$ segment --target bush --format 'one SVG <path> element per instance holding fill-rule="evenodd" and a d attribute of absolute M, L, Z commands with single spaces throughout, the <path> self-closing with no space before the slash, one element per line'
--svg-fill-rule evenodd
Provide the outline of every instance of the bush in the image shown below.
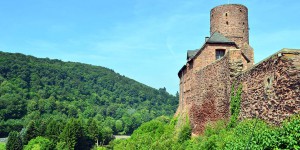
<path fill-rule="evenodd" d="M 182 143 L 190 139 L 191 137 L 192 129 L 190 125 L 188 118 L 186 123 L 182 128 L 179 133 L 178 138 L 178 142 L 181 143 Z"/>
<path fill-rule="evenodd" d="M 128 140 L 117 140 L 112 143 L 113 149 L 158 149 L 191 150 L 211 150 L 218 149 L 222 150 L 243 149 L 300 149 L 300 115 L 298 115 L 286 120 L 281 127 L 276 127 L 269 125 L 261 120 L 255 119 L 244 120 L 238 123 L 232 128 L 227 128 L 227 122 L 222 120 L 206 126 L 204 134 L 190 140 L 190 129 L 185 125 L 179 132 L 177 137 L 176 135 L 177 131 L 173 122 L 169 123 L 156 119 L 141 125 L 141 127 L 136 130 Z"/>
<path fill-rule="evenodd" d="M 28 145 L 26 145 L 24 150 L 50 150 L 54 149 L 54 145 L 49 139 L 42 137 L 39 136 L 29 141 Z"/>
<path fill-rule="evenodd" d="M 0 150 L 5 150 L 6 148 L 6 147 L 5 143 L 0 142 Z"/>

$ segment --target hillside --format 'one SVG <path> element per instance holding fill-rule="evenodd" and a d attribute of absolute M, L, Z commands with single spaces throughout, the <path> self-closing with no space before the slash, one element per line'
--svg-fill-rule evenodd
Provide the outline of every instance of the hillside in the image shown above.
<path fill-rule="evenodd" d="M 167 93 L 165 87 L 157 90 L 121 75 L 107 68 L 79 63 L 71 62 L 65 62 L 58 60 L 53 60 L 46 58 L 38 58 L 21 54 L 16 54 L 0 52 L 0 137 L 7 136 L 10 131 L 15 130 L 19 131 L 32 120 L 36 120 L 52 118 L 60 119 L 64 120 L 70 118 L 81 118 L 85 119 L 92 118 L 98 121 L 101 127 L 109 127 L 116 134 L 130 134 L 139 126 L 144 122 L 146 122 L 161 115 L 173 115 L 178 104 L 178 101 L 176 97 Z"/>

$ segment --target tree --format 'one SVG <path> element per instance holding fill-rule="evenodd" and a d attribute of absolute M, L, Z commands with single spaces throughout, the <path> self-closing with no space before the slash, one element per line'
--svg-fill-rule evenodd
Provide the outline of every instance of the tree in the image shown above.
<path fill-rule="evenodd" d="M 21 150 L 23 149 L 23 145 L 22 140 L 19 133 L 15 131 L 13 131 L 9 133 L 8 142 L 7 140 L 6 146 L 6 150 Z"/>
<path fill-rule="evenodd" d="M 67 148 L 69 149 L 82 150 L 89 149 L 92 145 L 92 143 L 88 140 L 86 135 L 85 134 L 84 129 L 80 121 L 81 120 L 74 119 L 70 119 L 66 125 L 61 135 L 61 142 L 65 142 Z"/>
<path fill-rule="evenodd" d="M 108 144 L 113 138 L 113 130 L 112 129 L 108 127 L 104 127 L 101 131 L 102 139 L 102 144 Z"/>
<path fill-rule="evenodd" d="M 62 131 L 63 131 L 63 125 L 62 120 L 52 120 L 48 123 L 46 131 L 46 136 L 55 141 L 56 143 L 59 139 L 59 136 Z"/>
<path fill-rule="evenodd" d="M 123 131 L 123 122 L 120 120 L 116 120 L 115 124 L 115 128 L 117 132 L 119 132 Z"/>
<path fill-rule="evenodd" d="M 32 139 L 38 136 L 39 131 L 38 130 L 35 125 L 35 121 L 30 121 L 26 128 L 26 132 L 24 136 L 24 144 L 26 144 Z"/>
<path fill-rule="evenodd" d="M 49 150 L 54 149 L 54 145 L 49 139 L 42 137 L 39 136 L 29 141 L 28 145 L 25 146 L 24 150 L 33 150 L 37 149 L 44 150 Z"/>
<path fill-rule="evenodd" d="M 91 118 L 88 120 L 87 127 L 87 131 L 88 135 L 92 140 L 93 138 L 94 143 L 95 141 L 98 147 L 98 142 L 99 144 L 98 140 L 100 136 L 99 128 L 98 128 L 96 120 L 95 120 Z"/>

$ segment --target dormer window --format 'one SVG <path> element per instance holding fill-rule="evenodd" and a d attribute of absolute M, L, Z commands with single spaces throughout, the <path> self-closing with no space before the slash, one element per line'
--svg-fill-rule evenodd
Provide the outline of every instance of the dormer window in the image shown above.
<path fill-rule="evenodd" d="M 220 59 L 221 58 L 225 55 L 225 49 L 216 49 L 216 60 Z"/>

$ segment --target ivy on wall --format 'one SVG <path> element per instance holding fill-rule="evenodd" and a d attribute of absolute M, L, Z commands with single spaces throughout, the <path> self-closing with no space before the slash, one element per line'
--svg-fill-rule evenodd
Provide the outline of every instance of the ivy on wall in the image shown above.
<path fill-rule="evenodd" d="M 239 114 L 240 112 L 241 95 L 242 93 L 242 84 L 239 85 L 237 89 L 235 89 L 235 84 L 233 84 L 231 89 L 230 106 L 230 115 L 231 113 L 230 121 L 228 125 L 228 127 L 235 127 L 237 123 Z"/>

